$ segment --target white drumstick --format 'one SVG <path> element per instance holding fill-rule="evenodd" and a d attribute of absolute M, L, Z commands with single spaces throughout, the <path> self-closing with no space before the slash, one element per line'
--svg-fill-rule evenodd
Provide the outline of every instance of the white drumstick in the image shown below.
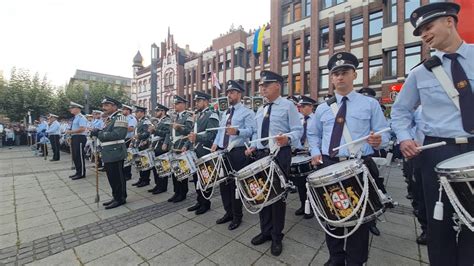
<path fill-rule="evenodd" d="M 333 151 L 335 151 L 339 150 L 344 147 L 364 141 L 370 137 L 370 135 L 367 135 L 367 136 L 360 138 L 348 143 L 346 143 L 340 146 L 333 149 Z M 391 128 L 386 128 L 377 132 L 373 133 L 373 135 L 379 135 L 383 133 L 387 132 L 391 130 Z"/>
<path fill-rule="evenodd" d="M 207 146 L 202 145 L 202 148 L 212 152 L 211 148 L 205 147 Z"/>
<path fill-rule="evenodd" d="M 280 136 L 287 136 L 290 134 L 288 133 L 284 133 L 286 134 L 282 134 L 273 136 L 265 137 L 267 138 L 262 138 L 250 141 L 249 143 L 252 143 L 264 141 L 276 138 Z"/>
<path fill-rule="evenodd" d="M 229 126 L 225 127 L 221 127 L 209 128 L 205 130 L 207 131 L 211 131 L 224 129 L 231 128 L 238 128 L 238 126 Z"/>
<path fill-rule="evenodd" d="M 421 151 L 428 149 L 435 148 L 441 146 L 443 146 L 447 144 L 445 141 L 441 141 L 443 142 L 439 142 L 426 145 L 417 147 L 418 150 Z"/>

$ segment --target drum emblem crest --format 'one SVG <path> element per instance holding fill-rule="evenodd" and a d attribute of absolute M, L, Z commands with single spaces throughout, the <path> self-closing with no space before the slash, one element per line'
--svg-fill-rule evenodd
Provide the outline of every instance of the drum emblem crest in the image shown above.
<path fill-rule="evenodd" d="M 335 207 L 340 210 L 345 210 L 350 207 L 350 203 L 349 199 L 346 194 L 343 193 L 339 190 L 334 192 L 331 194 L 332 203 L 333 202 Z"/>
<path fill-rule="evenodd" d="M 356 206 L 359 201 L 358 195 L 356 194 L 351 186 L 345 188 L 345 191 L 338 186 L 334 187 L 330 187 L 328 190 L 328 193 L 324 193 L 324 196 L 327 208 L 335 215 L 337 215 L 343 218 L 349 216 L 353 210 L 352 206 Z"/>
<path fill-rule="evenodd" d="M 163 160 L 162 162 L 162 166 L 165 171 L 168 171 L 170 169 L 170 165 L 168 161 Z"/>

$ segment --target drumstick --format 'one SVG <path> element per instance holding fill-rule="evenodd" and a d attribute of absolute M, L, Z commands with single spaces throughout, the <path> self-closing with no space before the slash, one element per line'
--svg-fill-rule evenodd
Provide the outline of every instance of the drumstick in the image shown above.
<path fill-rule="evenodd" d="M 205 147 L 207 146 L 202 145 L 202 148 L 212 152 L 211 148 Z"/>
<path fill-rule="evenodd" d="M 264 141 L 276 138 L 280 136 L 287 136 L 291 134 L 289 133 L 284 133 L 286 134 L 274 135 L 276 136 L 271 136 L 264 138 L 262 138 L 250 141 L 249 143 L 252 143 Z"/>
<path fill-rule="evenodd" d="M 333 149 L 333 151 L 335 151 L 339 150 L 344 147 L 360 142 L 361 142 L 369 138 L 372 135 L 367 135 L 367 136 L 360 138 L 348 143 L 346 143 L 340 146 Z M 387 132 L 391 130 L 391 128 L 386 128 L 372 134 L 375 135 L 379 135 L 383 133 Z"/>
<path fill-rule="evenodd" d="M 441 141 L 443 142 L 439 142 L 426 145 L 417 147 L 417 150 L 422 151 L 428 149 L 435 148 L 441 146 L 443 146 L 447 144 L 445 141 Z"/>
<path fill-rule="evenodd" d="M 238 126 L 229 126 L 225 127 L 221 127 L 209 128 L 205 130 L 207 131 L 211 131 L 223 129 L 232 128 L 238 128 Z"/>

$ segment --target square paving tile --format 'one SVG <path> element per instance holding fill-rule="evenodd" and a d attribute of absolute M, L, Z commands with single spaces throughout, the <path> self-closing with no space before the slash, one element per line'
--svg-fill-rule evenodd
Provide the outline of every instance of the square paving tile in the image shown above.
<path fill-rule="evenodd" d="M 250 228 L 252 227 L 252 225 L 244 221 L 243 221 L 238 228 L 237 228 L 231 231 L 227 229 L 229 228 L 228 227 L 229 223 L 222 224 L 216 225 L 213 227 L 211 229 L 218 232 L 231 238 L 236 238 L 245 232 Z"/>
<path fill-rule="evenodd" d="M 239 236 L 236 240 L 241 243 L 252 249 L 253 249 L 262 253 L 266 252 L 270 247 L 271 245 L 271 241 L 268 241 L 263 244 L 256 246 L 252 245 L 251 243 L 251 239 L 256 236 L 261 232 L 259 225 L 255 225 L 257 226 L 253 226 L 248 230 Z"/>
<path fill-rule="evenodd" d="M 271 257 L 267 255 L 264 255 L 258 259 L 253 265 L 255 266 L 259 266 L 276 265 L 291 265 L 291 263 L 285 263 L 279 260 L 274 257 Z"/>
<path fill-rule="evenodd" d="M 61 227 L 58 222 L 54 222 L 52 223 L 30 228 L 20 231 L 19 232 L 19 236 L 20 240 L 22 243 L 26 243 L 34 240 L 54 234 L 59 233 L 63 231 Z"/>
<path fill-rule="evenodd" d="M 180 214 L 175 212 L 176 213 L 171 213 L 155 219 L 154 219 L 149 222 L 157 226 L 163 230 L 164 230 L 182 223 L 188 220 L 188 218 Z"/>
<path fill-rule="evenodd" d="M 90 213 L 93 211 L 87 206 L 81 206 L 76 208 L 60 211 L 56 213 L 56 214 L 60 220 L 64 220 L 72 217 L 76 217 L 85 214 Z"/>
<path fill-rule="evenodd" d="M 133 250 L 128 247 L 126 247 L 105 256 L 97 259 L 89 263 L 84 264 L 87 265 L 95 265 L 99 266 L 106 265 L 137 265 L 143 262 L 144 262 L 143 259 L 138 256 Z"/>
<path fill-rule="evenodd" d="M 373 237 L 371 245 L 372 247 L 376 247 L 385 251 L 386 251 L 416 260 L 419 258 L 418 246 L 416 242 L 396 237 L 386 234 L 382 233 L 379 237 Z"/>
<path fill-rule="evenodd" d="M 207 258 L 220 265 L 249 265 L 257 261 L 262 254 L 236 241 L 232 241 L 214 253 Z"/>
<path fill-rule="evenodd" d="M 196 264 L 204 258 L 204 257 L 189 247 L 183 244 L 181 244 L 165 252 L 149 261 L 150 265 L 192 265 Z"/>
<path fill-rule="evenodd" d="M 290 238 L 295 241 L 317 249 L 320 247 L 325 240 L 325 234 L 321 231 L 315 230 L 311 228 L 297 224 L 291 228 L 287 234 L 285 234 L 285 239 Z"/>
<path fill-rule="evenodd" d="M 374 247 L 370 249 L 369 254 L 369 258 L 367 264 L 368 266 L 371 265 L 378 265 L 397 266 L 401 265 L 406 266 L 419 266 L 420 262 L 388 252 L 387 252 Z"/>
<path fill-rule="evenodd" d="M 212 210 L 210 210 L 204 214 L 196 216 L 193 220 L 209 228 L 210 227 L 212 227 L 216 225 L 216 220 L 222 217 L 222 214 Z"/>
<path fill-rule="evenodd" d="M 167 230 L 167 234 L 168 233 L 180 241 L 185 241 L 200 233 L 204 232 L 207 228 L 200 224 L 190 220 L 171 228 Z"/>
<path fill-rule="evenodd" d="M 322 248 L 324 249 L 320 249 L 318 253 L 316 255 L 312 261 L 310 265 L 313 266 L 317 266 L 324 265 L 329 259 L 329 254 L 326 247 L 326 249 Z"/>
<path fill-rule="evenodd" d="M 3 248 L 9 247 L 15 245 L 17 241 L 17 235 L 15 231 L 14 233 L 4 234 L 5 235 L 0 235 L 0 249 Z"/>
<path fill-rule="evenodd" d="M 148 260 L 172 248 L 181 243 L 169 235 L 163 232 L 159 233 L 151 236 L 131 245 L 131 246 L 135 251 Z"/>
<path fill-rule="evenodd" d="M 63 220 L 61 220 L 62 225 L 63 225 L 65 230 L 67 230 L 89 224 L 100 220 L 94 213 L 88 213 L 79 216 L 70 218 Z"/>
<path fill-rule="evenodd" d="M 56 254 L 37 261 L 35 261 L 29 264 L 26 265 L 31 266 L 59 266 L 80 265 L 80 264 L 72 250 L 67 250 Z"/>
<path fill-rule="evenodd" d="M 98 239 L 74 248 L 78 256 L 83 263 L 86 263 L 113 252 L 126 246 L 126 245 L 120 238 L 115 235 L 110 235 L 103 238 Z"/>
<path fill-rule="evenodd" d="M 206 257 L 222 247 L 232 240 L 232 239 L 226 236 L 216 232 L 212 230 L 208 230 L 192 238 L 185 242 L 189 246 L 201 254 Z"/>
<path fill-rule="evenodd" d="M 139 241 L 147 237 L 155 234 L 161 231 L 161 230 L 152 224 L 150 223 L 144 223 L 127 229 L 118 233 L 118 236 L 124 240 L 127 244 L 131 244 Z"/>
<path fill-rule="evenodd" d="M 283 251 L 278 258 L 279 259 L 292 264 L 293 265 L 309 265 L 311 261 L 315 255 L 317 251 L 316 249 L 307 246 L 288 238 L 284 238 L 282 244 L 283 242 Z M 272 255 L 270 250 L 266 250 L 266 255 L 276 258 Z"/>

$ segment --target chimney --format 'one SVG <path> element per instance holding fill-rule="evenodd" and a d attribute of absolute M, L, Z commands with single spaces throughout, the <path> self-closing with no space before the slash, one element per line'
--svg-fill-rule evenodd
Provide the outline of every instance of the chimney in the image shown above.
<path fill-rule="evenodd" d="M 189 44 L 186 44 L 185 47 L 185 51 L 186 55 L 189 55 L 190 53 Z"/>

